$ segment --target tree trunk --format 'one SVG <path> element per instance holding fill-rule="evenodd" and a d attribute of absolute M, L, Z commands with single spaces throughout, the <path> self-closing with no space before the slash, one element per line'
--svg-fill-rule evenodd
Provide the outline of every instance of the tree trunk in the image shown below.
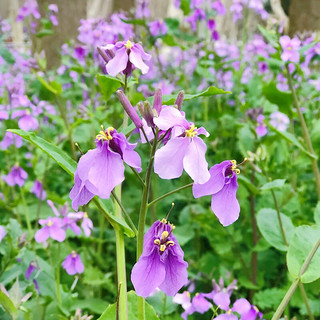
<path fill-rule="evenodd" d="M 289 14 L 290 24 L 289 34 L 292 36 L 297 32 L 312 31 L 320 30 L 320 0 L 290 0 Z"/>

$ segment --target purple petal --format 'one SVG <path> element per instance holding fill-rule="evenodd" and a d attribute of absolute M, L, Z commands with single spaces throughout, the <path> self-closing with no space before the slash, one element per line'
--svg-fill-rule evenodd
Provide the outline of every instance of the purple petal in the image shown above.
<path fill-rule="evenodd" d="M 167 144 L 159 149 L 155 154 L 154 171 L 158 174 L 160 178 L 165 179 L 171 179 L 180 177 L 182 175 L 183 169 L 184 158 L 187 151 L 190 143 L 189 138 L 178 137 L 173 139 L 169 140 Z"/>
<path fill-rule="evenodd" d="M 58 226 L 54 223 L 50 228 L 49 226 L 49 230 L 50 236 L 51 238 L 60 242 L 64 241 L 66 236 L 65 231 Z"/>
<path fill-rule="evenodd" d="M 241 315 L 243 315 L 249 312 L 251 308 L 251 305 L 246 299 L 242 298 L 235 301 L 233 306 L 232 311 L 239 313 Z"/>
<path fill-rule="evenodd" d="M 188 281 L 188 273 L 187 271 L 188 263 L 184 261 L 178 256 L 174 254 L 172 248 L 170 248 L 164 262 L 165 262 L 165 278 L 159 287 L 163 291 L 169 296 L 174 296 Z M 177 244 L 176 242 L 174 246 Z"/>
<path fill-rule="evenodd" d="M 237 178 L 235 172 L 231 178 L 227 177 L 225 186 L 217 193 L 212 196 L 211 208 L 223 226 L 227 226 L 231 224 L 239 218 L 240 207 L 236 195 L 238 187 Z"/>
<path fill-rule="evenodd" d="M 126 67 L 128 62 L 128 57 L 127 50 L 125 46 L 123 46 L 123 47 L 117 50 L 114 57 L 107 63 L 106 68 L 107 71 L 109 75 L 115 76 L 119 73 L 123 71 Z"/>
<path fill-rule="evenodd" d="M 215 318 L 213 319 L 218 320 L 238 320 L 238 317 L 236 315 L 232 314 L 225 313 L 227 314 L 221 314 L 219 315 Z"/>
<path fill-rule="evenodd" d="M 41 229 L 36 232 L 35 237 L 36 242 L 41 243 L 46 241 L 49 237 L 49 227 L 45 226 L 47 227 L 45 227 Z"/>
<path fill-rule="evenodd" d="M 139 68 L 142 72 L 142 74 L 146 74 L 148 72 L 149 68 L 149 66 L 148 66 L 143 62 L 140 50 L 136 50 L 138 49 L 134 46 L 133 46 L 129 55 L 129 59 L 132 64 L 137 68 Z"/>
<path fill-rule="evenodd" d="M 229 310 L 230 301 L 230 297 L 229 297 L 228 293 L 224 292 L 219 292 L 215 294 L 214 294 L 213 298 L 213 302 L 218 306 L 220 306 L 220 310 L 221 309 L 226 311 Z"/>
<path fill-rule="evenodd" d="M 163 130 L 167 130 L 172 127 L 175 126 L 181 126 L 187 128 L 188 128 L 189 124 L 188 122 L 178 109 L 177 109 L 173 107 L 164 107 L 160 113 L 159 117 L 156 117 L 153 119 L 155 124 L 161 129 Z"/>
<path fill-rule="evenodd" d="M 214 194 L 220 191 L 223 187 L 225 183 L 225 172 L 226 168 L 232 163 L 228 160 L 224 161 L 219 164 L 217 164 L 210 168 L 209 172 L 210 174 L 210 178 L 206 183 L 202 184 L 193 184 L 193 194 L 195 198 L 204 197 L 202 196 L 210 195 Z"/>
<path fill-rule="evenodd" d="M 193 298 L 192 303 L 193 306 L 195 311 L 202 314 L 206 312 L 211 308 L 212 304 L 207 301 L 204 297 L 202 293 L 201 293 L 199 294 L 198 294 Z"/>
<path fill-rule="evenodd" d="M 144 297 L 148 297 L 154 289 L 158 287 L 163 281 L 165 277 L 165 267 L 163 262 L 161 261 L 158 247 L 155 246 L 152 253 L 148 256 L 141 256 L 138 262 L 134 266 L 132 270 L 131 276 L 131 280 L 137 294 L 138 295 Z"/>
<path fill-rule="evenodd" d="M 206 144 L 202 140 L 201 138 L 197 137 L 192 137 L 187 151 L 183 160 L 183 166 L 185 170 L 190 176 L 194 181 L 196 183 L 204 183 L 209 180 L 210 176 L 208 169 L 208 164 L 205 158 L 205 155 L 207 148 Z"/>
<path fill-rule="evenodd" d="M 84 272 L 84 266 L 79 255 L 77 255 L 77 257 L 75 259 L 75 268 L 77 273 L 80 274 Z"/>

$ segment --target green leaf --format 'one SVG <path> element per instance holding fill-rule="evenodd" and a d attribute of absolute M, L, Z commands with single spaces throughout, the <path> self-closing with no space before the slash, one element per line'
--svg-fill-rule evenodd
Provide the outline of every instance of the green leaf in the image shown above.
<path fill-rule="evenodd" d="M 10 315 L 13 319 L 16 319 L 18 314 L 18 311 L 14 305 L 14 304 L 10 298 L 4 293 L 1 290 L 0 293 L 0 303 L 3 307 Z"/>
<path fill-rule="evenodd" d="M 295 278 L 297 278 L 301 269 L 301 268 L 312 249 L 320 237 L 320 225 L 312 226 L 308 226 L 304 225 L 297 228 L 292 238 L 287 255 L 287 261 L 288 269 L 291 275 Z M 305 273 L 301 277 L 301 281 L 304 283 L 309 283 L 314 281 L 320 278 L 320 252 L 319 247 Z"/>
<path fill-rule="evenodd" d="M 320 225 L 320 200 L 315 208 L 314 213 L 314 220 L 316 223 L 316 224 Z"/>
<path fill-rule="evenodd" d="M 263 185 L 260 189 L 263 190 L 268 190 L 280 188 L 285 184 L 286 179 L 277 179 L 275 180 L 274 180 Z"/>
<path fill-rule="evenodd" d="M 281 251 L 287 251 L 288 249 L 287 245 L 284 243 L 277 214 L 276 210 L 268 208 L 263 208 L 258 212 L 257 217 L 257 223 L 260 231 L 267 242 L 272 246 Z M 295 228 L 290 218 L 284 214 L 280 213 L 280 215 L 287 242 L 290 243 L 292 237 L 294 232 Z"/>
<path fill-rule="evenodd" d="M 36 32 L 36 37 L 41 38 L 49 35 L 53 35 L 54 33 L 55 32 L 51 29 L 44 29 L 40 30 L 37 34 Z"/>
<path fill-rule="evenodd" d="M 0 47 L 0 55 L 6 62 L 10 64 L 14 64 L 15 63 L 15 59 L 11 52 L 6 48 L 4 47 Z"/>
<path fill-rule="evenodd" d="M 62 90 L 62 85 L 59 83 L 55 82 L 51 82 L 49 83 L 42 78 L 42 77 L 35 73 L 36 78 L 37 78 L 42 85 L 49 91 L 55 95 L 57 95 L 61 94 Z"/>
<path fill-rule="evenodd" d="M 130 317 L 130 320 L 138 320 L 137 298 L 138 297 L 134 291 L 130 291 L 127 295 L 128 301 L 128 313 Z M 106 310 L 103 313 L 98 319 L 99 320 L 115 320 L 116 318 L 116 303 L 113 304 L 108 306 Z M 145 318 L 149 320 L 159 320 L 152 306 L 150 306 L 147 302 L 145 305 Z"/>
<path fill-rule="evenodd" d="M 223 90 L 213 86 L 211 86 L 208 88 L 198 93 L 194 94 L 185 94 L 184 97 L 184 101 L 192 100 L 196 98 L 201 97 L 212 96 L 220 94 L 230 94 L 231 92 Z M 177 95 L 163 95 L 162 98 L 162 103 L 168 105 L 173 105 L 177 97 Z M 148 102 L 149 101 L 152 105 L 153 103 L 154 96 L 147 98 Z"/>
<path fill-rule="evenodd" d="M 263 310 L 266 309 L 274 309 L 278 307 L 279 303 L 279 301 L 281 301 L 284 296 L 286 292 L 286 290 L 278 288 L 273 288 L 269 289 L 266 289 L 262 291 L 257 292 L 254 296 L 254 304 L 256 305 Z"/>
<path fill-rule="evenodd" d="M 11 129 L 7 131 L 15 133 L 33 144 L 39 148 L 55 161 L 57 162 L 57 164 L 73 177 L 75 171 L 78 164 L 72 159 L 63 151 L 54 145 L 41 138 L 37 136 L 32 132 L 26 132 L 22 130 L 15 129 Z M 104 201 L 95 196 L 92 201 L 93 201 L 98 209 L 101 210 L 112 225 L 117 224 L 122 228 L 125 234 L 129 237 L 134 237 L 134 233 L 124 220 L 117 217 L 113 215 L 107 207 Z"/>
<path fill-rule="evenodd" d="M 310 158 L 317 159 L 317 156 L 310 153 L 302 146 L 296 137 L 292 134 L 288 132 L 284 131 L 280 131 L 268 123 L 267 122 L 268 127 L 275 132 L 281 136 L 286 140 L 291 143 L 297 147 L 304 153 L 310 157 Z"/>
<path fill-rule="evenodd" d="M 104 75 L 98 74 L 97 76 L 97 80 L 100 87 L 101 91 L 104 96 L 105 100 L 107 101 L 114 92 L 123 85 L 123 82 L 119 79 L 115 77 L 108 75 Z"/>
<path fill-rule="evenodd" d="M 274 104 L 278 105 L 280 111 L 286 114 L 290 114 L 291 112 L 292 98 L 292 94 L 288 92 L 284 92 L 279 90 L 276 86 L 276 83 L 272 81 L 265 85 L 262 90 L 267 100 Z"/>
<path fill-rule="evenodd" d="M 260 25 L 258 25 L 258 27 L 260 32 L 266 40 L 275 47 L 279 45 L 277 43 L 278 41 L 278 37 L 275 31 L 268 30 L 266 29 Z"/>
<path fill-rule="evenodd" d="M 146 26 L 147 26 L 147 24 L 145 20 L 143 19 L 138 19 L 126 20 L 122 19 L 120 20 L 127 24 L 139 25 Z"/>

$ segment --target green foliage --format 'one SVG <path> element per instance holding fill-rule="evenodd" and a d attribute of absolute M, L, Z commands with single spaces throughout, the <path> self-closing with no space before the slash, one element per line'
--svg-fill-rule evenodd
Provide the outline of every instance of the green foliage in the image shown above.
<path fill-rule="evenodd" d="M 108 75 L 104 75 L 98 74 L 97 76 L 97 80 L 100 87 L 102 93 L 106 101 L 108 101 L 112 94 L 119 88 L 123 85 L 123 82 L 119 79 L 115 77 Z"/>

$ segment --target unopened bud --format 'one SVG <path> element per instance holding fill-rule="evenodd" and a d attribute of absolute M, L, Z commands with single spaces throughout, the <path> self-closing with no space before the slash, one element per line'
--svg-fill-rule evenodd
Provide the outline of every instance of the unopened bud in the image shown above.
<path fill-rule="evenodd" d="M 184 91 L 180 91 L 176 99 L 175 104 L 176 106 L 177 104 L 178 109 L 181 110 L 182 105 L 184 98 Z"/>
<path fill-rule="evenodd" d="M 156 89 L 154 97 L 153 107 L 156 111 L 158 116 L 160 114 L 162 103 L 162 91 L 159 87 L 158 89 Z"/>
<path fill-rule="evenodd" d="M 117 93 L 119 100 L 125 110 L 137 128 L 141 128 L 142 126 L 142 122 L 139 116 L 134 108 L 131 104 L 127 97 L 125 95 L 123 91 L 119 90 L 118 89 Z"/>
<path fill-rule="evenodd" d="M 100 55 L 107 64 L 115 55 L 113 51 L 108 49 L 103 48 L 105 47 L 100 46 L 98 47 L 97 48 L 97 49 Z"/>

